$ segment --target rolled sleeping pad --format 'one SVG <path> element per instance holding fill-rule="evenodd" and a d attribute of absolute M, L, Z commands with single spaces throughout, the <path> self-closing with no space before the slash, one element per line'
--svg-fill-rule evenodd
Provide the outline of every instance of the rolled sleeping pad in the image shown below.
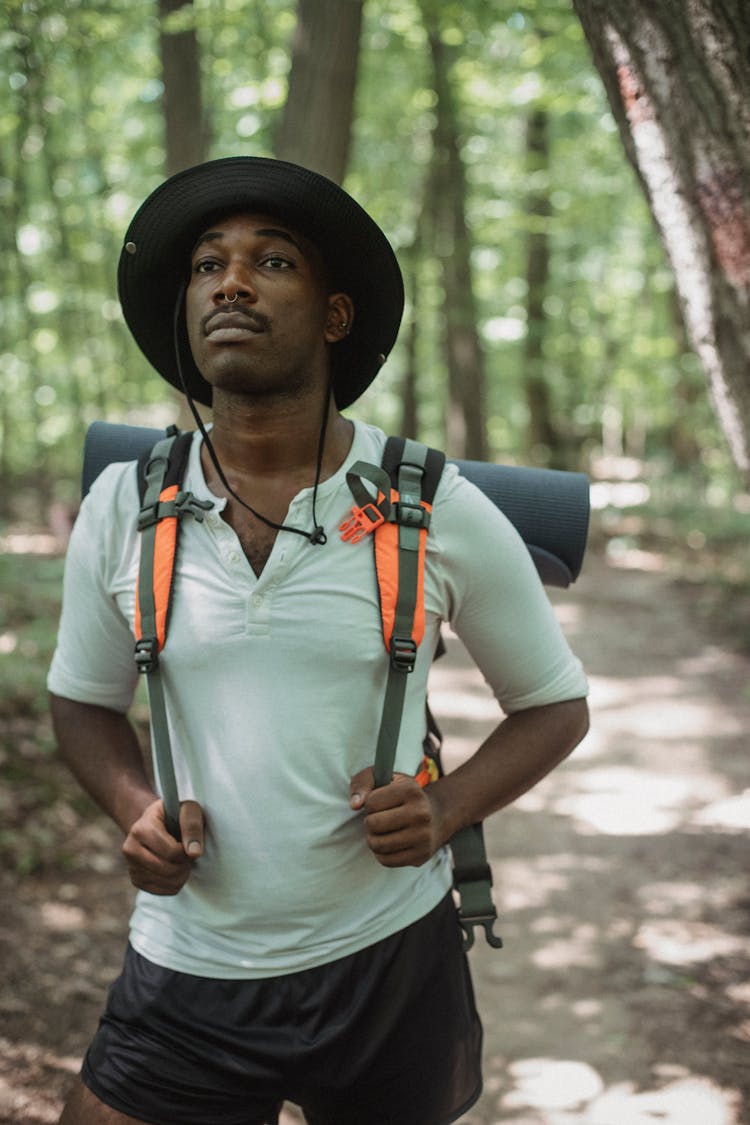
<path fill-rule="evenodd" d="M 528 549 L 543 583 L 550 586 L 566 587 L 576 580 L 580 572 L 586 547 L 590 511 L 588 478 L 582 473 L 504 465 L 464 460 L 451 461 L 463 476 L 481 490 L 506 516 L 516 528 Z M 164 430 L 96 421 L 89 428 L 85 440 L 82 479 L 82 497 L 87 494 L 93 482 L 109 463 L 135 461 L 165 435 Z"/>
<path fill-rule="evenodd" d="M 456 464 L 461 474 L 483 492 L 507 517 L 519 533 L 530 553 L 543 583 L 550 586 L 566 587 L 576 580 L 580 573 L 586 548 L 590 510 L 589 479 L 584 473 L 504 465 L 474 461 L 456 460 Z"/>
<path fill-rule="evenodd" d="M 137 460 L 146 450 L 151 448 L 165 436 L 165 431 L 160 429 L 95 421 L 89 427 L 85 439 L 82 470 L 81 497 L 86 497 L 93 483 L 107 465 L 111 463 L 126 462 Z"/>

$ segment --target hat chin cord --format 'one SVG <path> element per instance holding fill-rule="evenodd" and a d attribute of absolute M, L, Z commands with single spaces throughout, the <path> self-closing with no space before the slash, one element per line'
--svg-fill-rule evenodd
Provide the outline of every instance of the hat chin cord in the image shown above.
<path fill-rule="evenodd" d="M 186 282 L 180 286 L 176 301 L 173 318 L 173 338 L 178 376 L 182 390 L 220 480 L 227 491 L 238 503 L 260 521 L 275 530 L 291 532 L 306 538 L 311 545 L 324 545 L 328 540 L 323 526 L 318 523 L 316 515 L 316 502 L 321 473 L 332 391 L 332 380 L 329 374 L 324 405 L 324 410 L 319 437 L 316 462 L 316 471 L 312 499 L 312 511 L 313 531 L 308 531 L 294 526 L 277 523 L 258 512 L 242 499 L 229 483 L 222 468 L 206 427 L 196 407 L 185 378 L 181 354 L 179 327 L 179 318 L 186 292 Z"/>

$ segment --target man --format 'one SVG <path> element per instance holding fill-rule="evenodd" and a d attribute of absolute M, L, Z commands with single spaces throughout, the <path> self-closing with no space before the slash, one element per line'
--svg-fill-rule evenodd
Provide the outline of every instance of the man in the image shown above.
<path fill-rule="evenodd" d="M 55 727 L 62 753 L 83 785 L 123 829 L 123 852 L 138 893 L 125 963 L 62 1118 L 62 1125 L 257 1125 L 275 1121 L 283 1098 L 300 1103 L 311 1125 L 438 1125 L 456 1120 L 479 1097 L 481 1032 L 452 900 L 445 844 L 458 829 L 495 811 L 522 794 L 570 752 L 586 731 L 585 677 L 562 636 L 523 544 L 502 514 L 453 470 L 445 470 L 435 497 L 425 570 L 426 635 L 408 684 L 393 781 L 374 789 L 372 767 L 387 668 L 370 543 L 344 543 L 336 531 L 352 504 L 345 473 L 358 460 L 379 465 L 385 438 L 379 431 L 340 414 L 371 382 L 395 341 L 403 305 L 401 277 L 391 247 L 372 219 L 339 187 L 304 169 L 271 160 L 236 158 L 211 162 L 173 177 L 148 198 L 130 225 L 120 263 L 120 295 L 127 323 L 144 352 L 164 377 L 213 409 L 213 428 L 194 437 L 184 487 L 214 506 L 203 522 L 184 519 L 174 601 L 162 664 L 180 800 L 181 843 L 166 831 L 163 804 L 147 778 L 127 713 L 135 687 L 133 636 L 138 551 L 136 475 L 132 464 L 106 468 L 83 505 L 69 549 L 59 641 L 49 678 Z M 453 622 L 508 714 L 467 764 L 424 790 L 414 778 L 420 762 L 427 674 L 442 620 Z"/>

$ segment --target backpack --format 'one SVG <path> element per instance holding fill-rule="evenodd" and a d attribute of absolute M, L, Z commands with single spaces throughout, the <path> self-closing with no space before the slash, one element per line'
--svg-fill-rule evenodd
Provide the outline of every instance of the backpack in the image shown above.
<path fill-rule="evenodd" d="M 410 439 L 388 438 L 380 467 L 357 461 L 346 474 L 355 504 L 340 529 L 343 540 L 354 543 L 372 535 L 385 648 L 389 657 L 388 674 L 374 763 L 375 786 L 387 784 L 392 776 L 408 675 L 413 670 L 424 631 L 423 579 L 425 548 L 433 500 L 445 462 L 445 454 Z M 179 798 L 173 767 L 159 657 L 166 641 L 173 592 L 179 525 L 187 514 L 201 522 L 212 502 L 199 500 L 182 487 L 193 435 L 172 427 L 162 432 L 98 422 L 89 427 L 84 455 L 83 496 L 106 463 L 138 459 L 140 562 L 136 596 L 135 659 L 138 669 L 147 676 L 156 763 L 168 830 L 179 840 Z M 585 550 L 589 510 L 588 481 L 584 474 L 499 466 L 475 462 L 456 462 L 461 472 L 481 488 L 509 517 L 524 538 L 543 583 L 567 587 L 579 574 Z M 503 940 L 492 932 L 497 913 L 492 897 L 492 874 L 486 856 L 481 822 L 462 829 L 449 842 L 465 950 L 473 945 L 475 927 L 483 927 L 489 945 L 501 948 Z M 443 775 L 440 753 L 443 738 L 427 704 L 423 763 L 415 778 L 423 787 Z"/>

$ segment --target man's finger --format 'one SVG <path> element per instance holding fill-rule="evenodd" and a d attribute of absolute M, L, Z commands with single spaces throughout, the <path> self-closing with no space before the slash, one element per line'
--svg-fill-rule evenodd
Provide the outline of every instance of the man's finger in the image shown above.
<path fill-rule="evenodd" d="M 159 798 L 146 808 L 140 817 L 131 827 L 123 846 L 126 855 L 134 849 L 144 849 L 157 859 L 178 862 L 184 855 L 183 849 L 166 829 L 163 802 Z"/>
<path fill-rule="evenodd" d="M 411 801 L 419 798 L 423 792 L 413 777 L 400 773 L 395 773 L 390 784 L 377 788 L 373 788 L 367 796 L 367 811 L 371 813 L 400 807 Z"/>
<path fill-rule="evenodd" d="M 186 854 L 192 858 L 199 858 L 204 852 L 204 832 L 205 818 L 201 807 L 196 801 L 185 801 L 181 803 L 179 818 L 181 836 Z"/>
<path fill-rule="evenodd" d="M 363 808 L 374 786 L 374 773 L 372 767 L 368 767 L 352 777 L 350 784 L 350 807 L 354 810 L 359 810 Z"/>

